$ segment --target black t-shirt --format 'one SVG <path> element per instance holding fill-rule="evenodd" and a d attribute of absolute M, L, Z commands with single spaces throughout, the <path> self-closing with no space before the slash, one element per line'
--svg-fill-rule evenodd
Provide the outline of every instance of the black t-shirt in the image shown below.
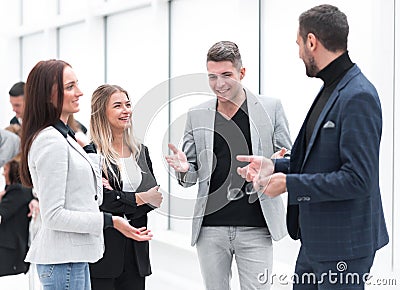
<path fill-rule="evenodd" d="M 211 177 L 210 186 L 205 215 L 203 221 L 203 226 L 245 226 L 264 227 L 266 225 L 258 199 L 251 197 L 245 193 L 245 180 L 238 175 L 236 171 L 237 167 L 247 165 L 236 160 L 236 155 L 243 154 L 247 155 L 252 153 L 250 131 L 250 127 L 246 100 L 234 116 L 229 120 L 224 117 L 218 112 L 215 113 L 214 136 L 214 141 L 213 150 L 214 154 L 213 165 L 213 171 Z M 228 189 L 235 193 L 242 191 L 242 197 L 235 200 L 228 200 Z"/>

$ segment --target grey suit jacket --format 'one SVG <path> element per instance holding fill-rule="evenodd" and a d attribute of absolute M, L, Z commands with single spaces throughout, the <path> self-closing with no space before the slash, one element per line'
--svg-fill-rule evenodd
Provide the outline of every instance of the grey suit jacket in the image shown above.
<path fill-rule="evenodd" d="M 0 167 L 1 167 L 6 163 L 12 159 L 19 152 L 20 146 L 20 141 L 19 137 L 15 134 L 11 132 L 6 130 L 0 129 Z"/>
<path fill-rule="evenodd" d="M 102 188 L 100 164 L 95 165 L 78 143 L 69 136 L 66 138 L 53 127 L 48 127 L 39 133 L 33 142 L 28 155 L 28 164 L 34 187 L 39 199 L 40 213 L 42 221 L 42 226 L 33 241 L 26 257 L 26 261 L 38 264 L 47 264 L 73 262 L 95 262 L 101 258 L 104 250 L 103 234 L 104 216 L 99 210 L 102 194 Z M 92 154 L 94 159 L 99 155 Z"/>
<path fill-rule="evenodd" d="M 185 132 L 183 142 L 183 150 L 187 157 L 190 167 L 188 172 L 184 174 L 177 174 L 178 180 L 181 185 L 185 187 L 191 186 L 199 182 L 198 194 L 195 206 L 192 227 L 192 245 L 196 244 L 198 238 L 204 215 L 208 197 L 213 160 L 214 125 L 216 108 L 216 100 L 211 100 L 189 110 L 187 117 Z M 280 101 L 276 99 L 264 97 L 257 97 L 247 90 L 246 90 L 252 148 L 253 155 L 260 155 L 268 157 L 283 147 L 291 149 L 291 142 L 287 120 L 285 116 L 283 108 Z M 284 237 L 287 233 L 285 221 L 285 212 L 283 203 L 281 197 L 271 199 L 262 194 L 259 200 L 264 217 L 272 237 L 275 240 L 279 240 Z"/>

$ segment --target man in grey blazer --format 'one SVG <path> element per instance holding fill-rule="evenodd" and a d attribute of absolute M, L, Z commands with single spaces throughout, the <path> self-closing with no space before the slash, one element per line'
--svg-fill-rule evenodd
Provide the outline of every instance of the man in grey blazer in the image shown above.
<path fill-rule="evenodd" d="M 166 160 L 175 171 L 180 185 L 188 187 L 200 182 L 195 206 L 192 229 L 192 245 L 196 245 L 203 278 L 206 289 L 216 289 L 221 290 L 230 289 L 231 269 L 232 259 L 234 255 L 237 263 L 241 289 L 269 289 L 269 285 L 262 285 L 258 280 L 258 274 L 272 270 L 272 239 L 279 240 L 287 234 L 286 230 L 283 204 L 281 198 L 270 199 L 262 194 L 258 199 L 257 193 L 250 194 L 251 190 L 236 172 L 236 168 L 242 164 L 236 161 L 235 156 L 244 152 L 269 156 L 283 148 L 290 148 L 291 144 L 287 121 L 280 100 L 256 96 L 242 86 L 241 81 L 245 75 L 239 50 L 236 44 L 228 41 L 222 41 L 215 44 L 209 49 L 207 57 L 207 68 L 210 87 L 218 99 L 211 100 L 191 109 L 188 113 L 183 143 L 183 152 L 172 144 L 168 144 L 174 155 L 166 156 Z"/>

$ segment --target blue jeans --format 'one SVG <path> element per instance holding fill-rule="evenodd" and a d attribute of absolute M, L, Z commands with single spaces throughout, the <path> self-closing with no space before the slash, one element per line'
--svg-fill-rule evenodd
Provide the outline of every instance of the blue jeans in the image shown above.
<path fill-rule="evenodd" d="M 40 264 L 36 265 L 39 277 L 43 290 L 63 290 L 67 289 L 76 290 L 91 290 L 89 268 L 88 263 L 84 262 L 78 263 L 52 264 Z"/>
<path fill-rule="evenodd" d="M 241 289 L 245 290 L 254 289 L 270 289 L 270 284 L 261 282 L 259 278 L 263 273 L 272 273 L 273 250 L 271 237 L 266 227 L 221 226 L 208 226 L 202 227 L 200 233 L 196 246 L 204 283 L 207 290 L 229 290 L 231 277 L 232 276 L 231 267 L 233 256 L 235 256 L 237 266 Z"/>

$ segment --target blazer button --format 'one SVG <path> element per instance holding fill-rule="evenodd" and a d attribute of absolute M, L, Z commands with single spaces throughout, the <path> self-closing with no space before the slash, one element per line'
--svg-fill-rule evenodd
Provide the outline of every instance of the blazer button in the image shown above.
<path fill-rule="evenodd" d="M 96 202 L 98 199 L 98 195 L 96 194 L 94 198 L 95 198 Z"/>

